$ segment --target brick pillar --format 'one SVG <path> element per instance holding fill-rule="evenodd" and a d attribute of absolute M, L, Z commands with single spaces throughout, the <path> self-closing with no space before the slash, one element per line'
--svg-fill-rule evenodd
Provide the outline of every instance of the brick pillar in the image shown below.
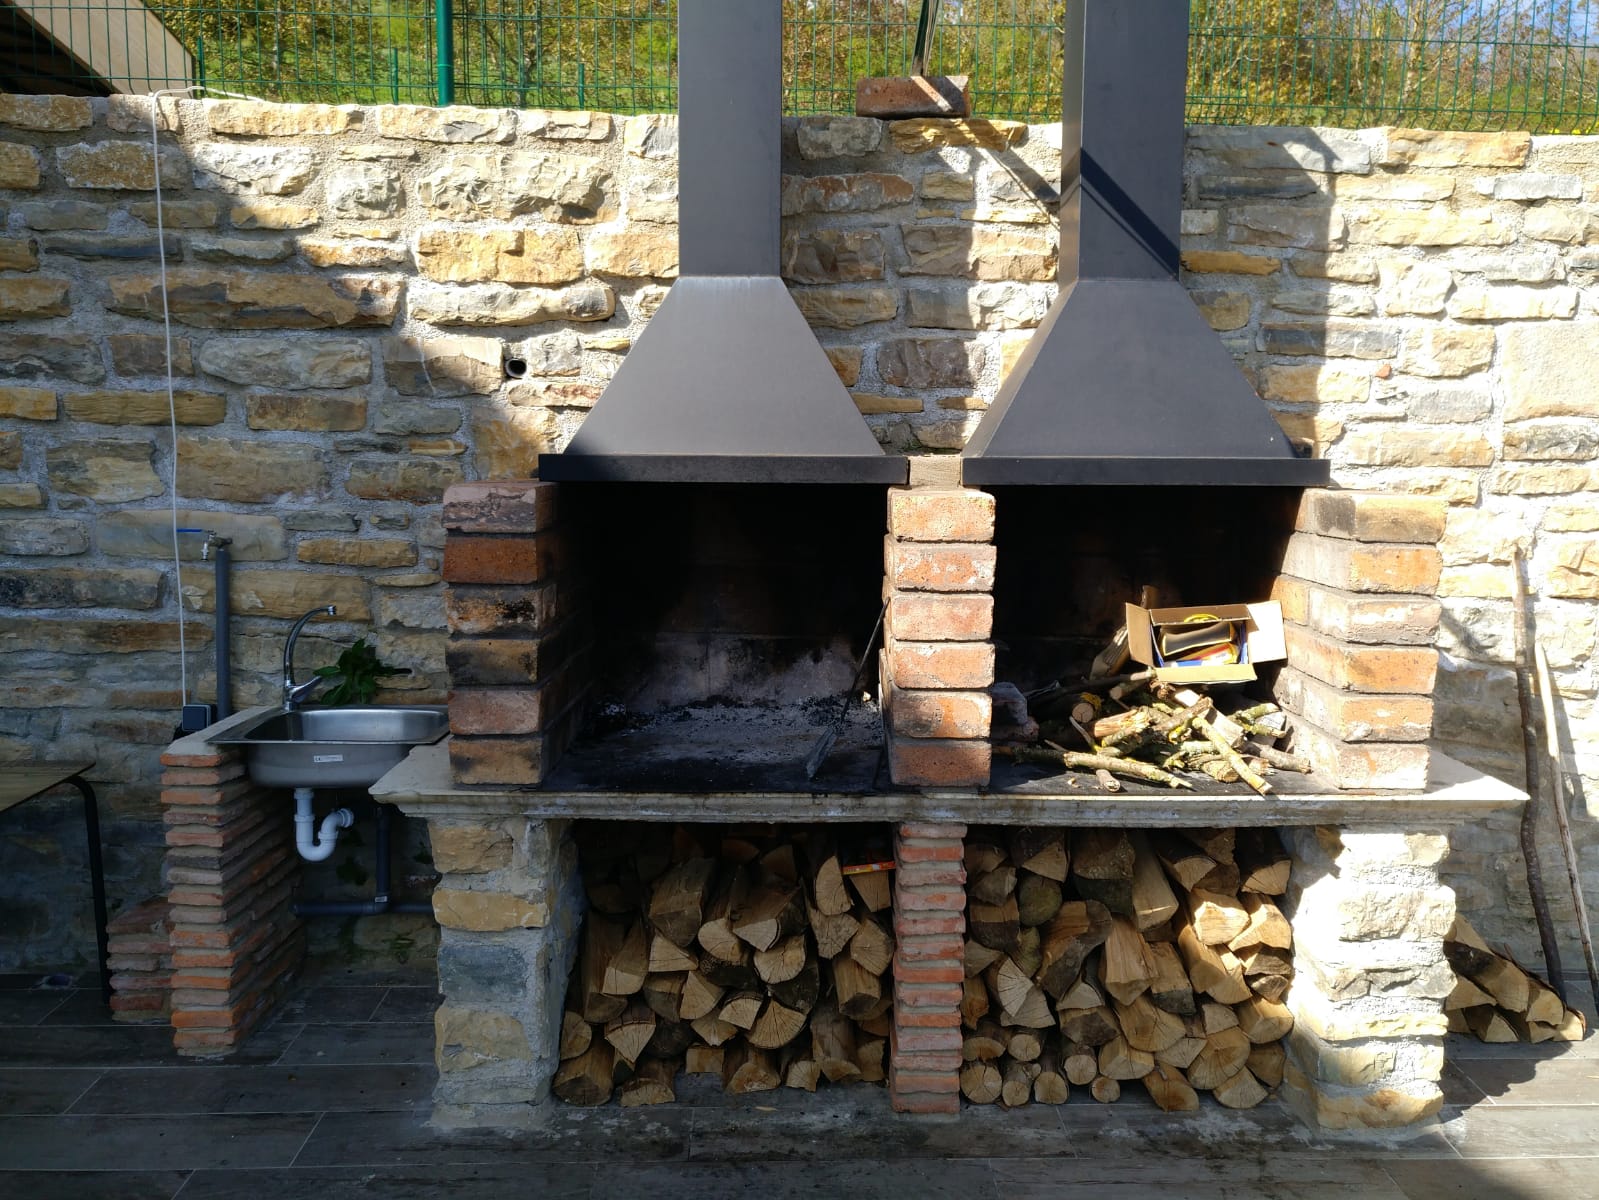
<path fill-rule="evenodd" d="M 1274 691 L 1279 702 L 1296 717 L 1293 749 L 1309 757 L 1321 777 L 1341 788 L 1425 788 L 1438 655 L 1433 646 L 1441 610 L 1434 595 L 1442 566 L 1437 544 L 1444 529 L 1445 506 L 1432 499 L 1313 489 L 1304 494 L 1274 595 L 1283 608 L 1288 666 L 1281 671 Z"/>
<path fill-rule="evenodd" d="M 163 755 L 162 801 L 167 847 L 165 867 L 172 945 L 171 1010 L 175 1046 L 180 1054 L 205 1055 L 232 1052 L 270 1011 L 304 954 L 304 929 L 291 910 L 292 893 L 298 877 L 298 861 L 293 848 L 292 810 L 284 792 L 257 786 L 247 776 L 242 755 L 232 749 L 209 746 L 198 733 L 173 743 Z"/>
<path fill-rule="evenodd" d="M 908 823 L 897 827 L 895 842 L 896 875 L 893 905 L 896 941 L 893 967 L 895 992 L 889 1076 L 890 1098 L 895 1111 L 925 1113 L 956 1113 L 960 1102 L 958 1079 L 962 1046 L 960 1006 L 964 976 L 965 880 L 962 845 L 967 826 Z"/>
<path fill-rule="evenodd" d="M 426 812 L 435 866 L 444 875 L 432 898 L 441 931 L 438 967 L 443 1002 L 435 1017 L 435 1123 L 457 1126 L 522 1126 L 532 1121 L 531 1105 L 545 1101 L 557 1062 L 562 1011 L 585 905 L 568 822 L 533 820 L 511 811 L 509 798 L 497 798 L 477 808 L 454 803 L 449 813 Z"/>
<path fill-rule="evenodd" d="M 1358 830 L 1325 827 L 1290 829 L 1286 839 L 1295 861 L 1287 911 L 1293 925 L 1295 978 L 1286 1000 L 1295 1017 L 1282 1092 L 1285 1102 L 1309 1123 L 1328 1129 L 1388 1128 L 1414 1124 L 1434 1116 L 1442 1107 L 1443 1038 L 1448 1024 L 1442 1005 L 1456 981 L 1442 948 L 1455 913 L 1454 893 L 1437 880 L 1449 843 L 1444 833 L 1362 827 Z"/>
<path fill-rule="evenodd" d="M 988 690 L 994 682 L 994 650 L 991 640 L 995 564 L 993 496 L 981 491 L 950 486 L 916 486 L 889 489 L 885 562 L 888 603 L 881 671 L 889 770 L 895 784 L 925 787 L 966 787 L 987 785 L 990 770 L 992 702 Z"/>
<path fill-rule="evenodd" d="M 120 1022 L 170 1024 L 172 960 L 170 904 L 163 896 L 122 911 L 108 922 L 108 963 L 113 991 L 110 1003 L 113 1020 Z"/>
<path fill-rule="evenodd" d="M 460 784 L 534 786 L 542 782 L 574 732 L 586 683 L 586 642 L 575 604 L 572 574 L 562 572 L 566 551 L 558 524 L 557 485 L 532 480 L 459 484 L 448 489 L 444 498 L 446 611 L 450 633 L 446 659 L 451 682 L 449 708 L 452 737 L 449 752 L 455 781 Z"/>

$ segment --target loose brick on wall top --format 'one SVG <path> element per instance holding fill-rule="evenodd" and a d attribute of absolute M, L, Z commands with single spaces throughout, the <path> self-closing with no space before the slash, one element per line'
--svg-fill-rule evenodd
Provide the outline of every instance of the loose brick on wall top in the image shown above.
<path fill-rule="evenodd" d="M 443 522 L 446 529 L 467 533 L 513 533 L 532 534 L 549 529 L 556 521 L 558 484 L 533 480 L 459 483 L 447 489 L 443 501 Z"/>

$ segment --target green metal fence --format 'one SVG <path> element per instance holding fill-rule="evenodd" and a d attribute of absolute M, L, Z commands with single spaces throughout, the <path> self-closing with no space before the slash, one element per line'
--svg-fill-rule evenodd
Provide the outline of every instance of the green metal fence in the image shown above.
<path fill-rule="evenodd" d="M 151 0 L 146 7 L 129 0 L 0 0 L 0 85 L 11 90 L 144 90 L 192 83 L 279 100 L 440 103 L 659 111 L 675 106 L 676 0 Z M 1193 0 L 1189 117 L 1223 123 L 1411 124 L 1445 128 L 1591 132 L 1599 127 L 1599 0 Z M 978 115 L 1044 121 L 1058 118 L 1062 0 L 945 0 L 929 69 L 971 75 Z M 785 0 L 785 107 L 790 113 L 851 112 L 856 78 L 907 72 L 920 0 Z M 175 36 L 161 39 L 144 31 L 150 12 Z"/>

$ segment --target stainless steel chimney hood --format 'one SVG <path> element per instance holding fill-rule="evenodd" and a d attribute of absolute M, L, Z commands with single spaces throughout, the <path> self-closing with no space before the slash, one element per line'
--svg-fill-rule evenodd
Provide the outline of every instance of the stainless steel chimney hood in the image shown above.
<path fill-rule="evenodd" d="M 904 457 L 885 455 L 779 277 L 781 157 L 781 0 L 679 0 L 679 254 L 681 275 L 564 453 L 540 455 L 539 476 L 547 480 L 765 483 L 904 483 L 909 470 Z"/>
<path fill-rule="evenodd" d="M 1189 6 L 1186 0 L 1066 0 L 1065 13 L 1060 294 L 963 451 L 963 478 L 967 484 L 1127 484 L 1311 486 L 1328 482 L 1327 462 L 1300 458 L 1178 280 Z"/>

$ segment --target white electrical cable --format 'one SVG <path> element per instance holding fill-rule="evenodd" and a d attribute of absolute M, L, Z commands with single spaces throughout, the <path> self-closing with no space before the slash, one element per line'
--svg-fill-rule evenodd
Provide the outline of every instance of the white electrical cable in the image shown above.
<path fill-rule="evenodd" d="M 178 434 L 176 415 L 171 323 L 168 296 L 168 278 L 165 248 L 160 152 L 158 138 L 162 97 L 184 95 L 203 90 L 214 91 L 201 84 L 186 87 L 160 90 L 149 94 L 151 101 L 152 168 L 153 174 L 159 269 L 165 343 L 166 388 L 169 405 L 169 426 L 172 448 L 172 460 L 169 484 L 169 501 L 175 574 L 175 595 L 178 623 L 180 663 L 180 686 L 183 705 L 187 706 L 189 694 L 187 670 L 186 636 L 181 585 L 181 558 L 177 496 Z M 255 100 L 260 98 L 216 90 L 215 94 L 234 99 Z M 226 614 L 219 614 L 217 619 L 226 619 Z"/>

